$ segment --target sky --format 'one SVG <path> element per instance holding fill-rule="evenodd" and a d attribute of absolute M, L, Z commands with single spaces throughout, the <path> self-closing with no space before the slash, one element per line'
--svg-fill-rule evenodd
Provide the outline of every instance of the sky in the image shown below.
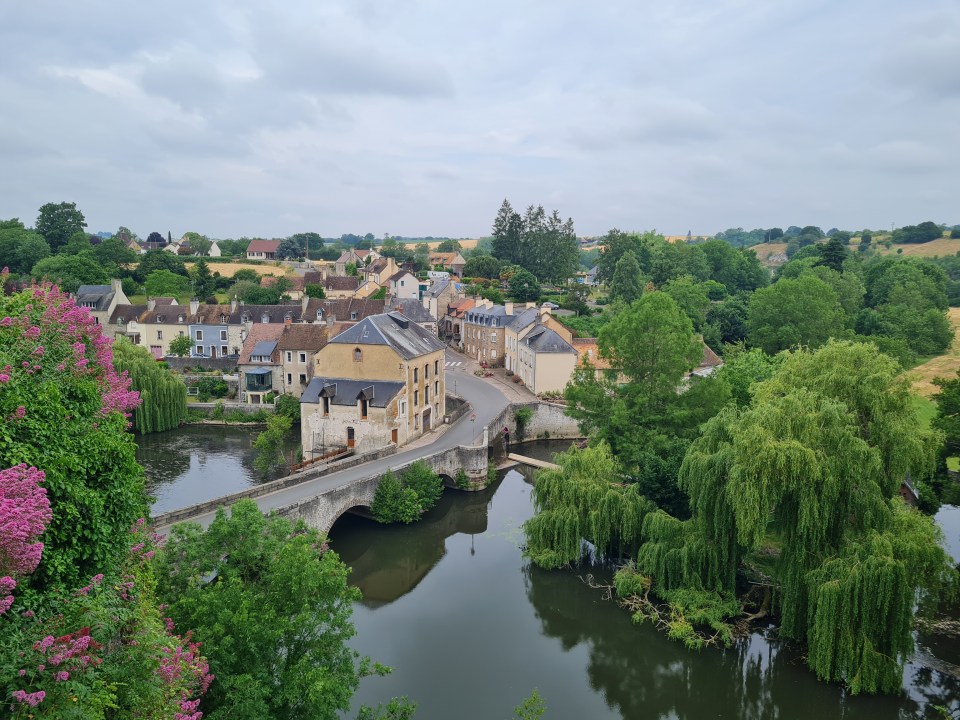
<path fill-rule="evenodd" d="M 184 0 L 144 3 L 109 0 L 40 0 L 0 3 L 0 218 L 18 217 L 30 226 L 44 202 L 76 201 L 93 232 L 127 226 L 139 234 L 195 231 L 214 237 L 280 237 L 296 233 L 474 237 L 487 235 L 504 197 L 519 211 L 533 203 L 573 218 L 578 235 L 599 235 L 612 228 L 698 235 L 733 227 L 805 226 L 876 229 L 928 221 L 960 223 L 960 5 L 956 0 L 776 0 L 573 1 L 563 0 L 483 0 L 306 1 Z"/>

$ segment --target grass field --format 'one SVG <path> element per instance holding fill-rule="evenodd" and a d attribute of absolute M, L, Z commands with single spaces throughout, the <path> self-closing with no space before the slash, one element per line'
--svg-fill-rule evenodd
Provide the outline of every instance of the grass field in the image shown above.
<path fill-rule="evenodd" d="M 258 263 L 214 262 L 207 263 L 211 273 L 218 272 L 223 276 L 231 276 L 237 271 L 241 269 L 250 269 L 261 275 L 269 275 L 278 276 L 295 274 L 294 268 L 283 265 L 279 266 L 268 262 Z M 196 263 L 186 262 L 186 266 L 189 270 Z"/>
<path fill-rule="evenodd" d="M 929 397 L 937 392 L 937 387 L 931 383 L 933 379 L 939 377 L 952 378 L 960 368 L 960 308 L 948 308 L 948 315 L 954 327 L 955 333 L 954 344 L 943 354 L 935 357 L 913 368 L 910 373 L 913 378 L 913 389 L 924 397 Z"/>

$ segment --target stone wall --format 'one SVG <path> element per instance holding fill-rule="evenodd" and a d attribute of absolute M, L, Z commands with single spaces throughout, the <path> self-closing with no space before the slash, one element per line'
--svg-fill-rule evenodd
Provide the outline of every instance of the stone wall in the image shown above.
<path fill-rule="evenodd" d="M 583 434 L 575 420 L 566 416 L 564 412 L 566 406 L 540 401 L 532 401 L 524 403 L 512 403 L 491 421 L 488 426 L 489 442 L 493 442 L 498 433 L 502 436 L 504 427 L 508 428 L 511 444 L 516 442 L 540 439 L 571 439 L 582 438 Z M 518 437 L 515 414 L 522 407 L 530 407 L 533 413 L 526 426 L 523 439 Z"/>

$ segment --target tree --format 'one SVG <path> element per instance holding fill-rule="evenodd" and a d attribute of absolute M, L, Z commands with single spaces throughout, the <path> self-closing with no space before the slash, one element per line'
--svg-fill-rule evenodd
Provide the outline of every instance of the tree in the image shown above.
<path fill-rule="evenodd" d="M 115 236 L 102 241 L 92 249 L 92 257 L 101 265 L 119 270 L 125 270 L 138 260 L 139 255 Z"/>
<path fill-rule="evenodd" d="M 9 221 L 0 221 L 0 266 L 8 266 L 11 272 L 19 274 L 29 274 L 36 263 L 50 255 L 50 247 L 44 238 L 37 233 L 26 230 L 21 222 L 15 218 Z"/>
<path fill-rule="evenodd" d="M 724 285 L 729 295 L 742 291 L 752 291 L 765 286 L 769 283 L 769 274 L 759 261 L 754 250 L 739 250 L 720 240 L 710 240 L 698 246 L 705 255 L 710 268 L 709 278 Z"/>
<path fill-rule="evenodd" d="M 447 239 L 440 242 L 437 247 L 437 252 L 447 253 L 452 252 L 458 252 L 462 250 L 462 245 L 457 240 Z"/>
<path fill-rule="evenodd" d="M 827 243 L 818 246 L 820 257 L 818 264 L 829 268 L 839 273 L 843 271 L 843 264 L 849 254 L 848 249 L 848 241 L 843 240 L 838 233 L 830 238 Z"/>
<path fill-rule="evenodd" d="M 258 435 L 254 443 L 257 453 L 254 463 L 255 469 L 265 474 L 275 467 L 282 465 L 285 461 L 283 454 L 283 443 L 292 425 L 292 420 L 289 416 L 276 413 L 267 418 L 267 428 Z"/>
<path fill-rule="evenodd" d="M 189 335 L 181 335 L 171 340 L 169 347 L 170 353 L 179 357 L 184 357 L 189 355 L 193 348 L 193 342 Z"/>
<path fill-rule="evenodd" d="M 5 418 L 0 438 L 0 469 L 23 463 L 46 472 L 45 486 L 54 516 L 44 535 L 44 556 L 30 583 L 37 590 L 63 583 L 69 586 L 116 565 L 117 558 L 126 552 L 127 529 L 146 512 L 143 470 L 136 462 L 133 436 L 125 432 L 127 417 L 139 401 L 136 393 L 130 391 L 130 380 L 115 373 L 109 341 L 84 308 L 79 308 L 58 288 L 42 287 L 0 298 L 0 344 L 6 369 L 0 371 L 0 417 Z"/>
<path fill-rule="evenodd" d="M 705 602 L 721 603 L 734 597 L 736 572 L 749 553 L 763 547 L 771 533 L 779 549 L 772 580 L 777 588 L 781 635 L 807 644 L 806 661 L 822 680 L 845 682 L 853 692 L 899 692 L 902 682 L 903 663 L 913 646 L 912 628 L 915 608 L 926 608 L 955 577 L 933 520 L 904 505 L 897 492 L 908 473 L 920 484 L 933 466 L 933 437 L 922 427 L 906 380 L 895 363 L 868 344 L 833 342 L 816 352 L 800 351 L 792 354 L 769 380 L 756 386 L 749 409 L 727 408 L 706 424 L 700 437 L 691 445 L 680 471 L 680 485 L 689 493 L 693 516 L 683 523 L 660 513 L 649 515 L 644 526 L 645 543 L 638 554 L 637 568 L 655 584 L 657 596 L 669 600 L 673 592 L 701 592 Z M 734 603 L 731 615 L 740 613 L 740 604 Z"/>
<path fill-rule="evenodd" d="M 510 279 L 509 286 L 509 290 L 512 297 L 519 302 L 537 301 L 540 297 L 541 289 L 539 284 L 533 274 L 525 270 L 521 270 Z"/>
<path fill-rule="evenodd" d="M 212 241 L 205 236 L 193 231 L 184 234 L 184 238 L 189 242 L 189 246 L 192 254 L 196 256 L 206 256 L 212 245 Z"/>
<path fill-rule="evenodd" d="M 298 259 L 304 257 L 304 252 L 302 246 L 292 237 L 281 240 L 277 248 L 276 255 L 277 259 Z"/>
<path fill-rule="evenodd" d="M 201 257 L 192 270 L 192 284 L 194 297 L 205 298 L 213 294 L 215 287 L 215 282 L 206 261 Z"/>
<path fill-rule="evenodd" d="M 138 433 L 143 434 L 162 431 L 177 427 L 187 417 L 186 387 L 181 379 L 157 363 L 147 349 L 119 339 L 114 345 L 114 366 L 118 373 L 126 373 L 131 382 L 131 389 L 139 393 L 142 401 L 133 413 L 133 425 Z M 189 342 L 189 336 L 180 336 Z"/>
<path fill-rule="evenodd" d="M 601 282 L 610 283 L 613 277 L 618 263 L 625 253 L 629 252 L 633 253 L 641 272 L 650 272 L 651 266 L 653 247 L 664 241 L 662 236 L 652 232 L 641 234 L 623 232 L 617 229 L 611 229 L 601 240 L 603 250 L 597 262 L 598 272 L 598 278 Z"/>
<path fill-rule="evenodd" d="M 705 330 L 705 335 L 714 332 L 716 338 L 719 342 L 727 344 L 738 343 L 746 339 L 748 331 L 749 293 L 741 293 L 727 298 L 720 302 L 711 305 L 707 312 L 706 317 L 707 326 L 716 330 Z"/>
<path fill-rule="evenodd" d="M 783 237 L 784 236 L 784 232 L 781 228 L 777 227 L 773 227 L 768 230 L 766 234 L 766 242 L 774 242 Z"/>
<path fill-rule="evenodd" d="M 492 232 L 493 237 L 492 246 L 492 254 L 504 263 L 511 264 L 517 264 L 521 258 L 521 246 L 523 231 L 523 224 L 522 217 L 514 211 L 509 201 L 505 199 L 502 204 L 494 221 Z"/>
<path fill-rule="evenodd" d="M 46 280 L 55 283 L 66 292 L 76 292 L 81 285 L 88 284 L 104 284 L 109 282 L 110 278 L 104 268 L 85 255 L 75 256 L 57 255 L 41 260 L 34 265 L 31 275 L 37 280 Z"/>
<path fill-rule="evenodd" d="M 631 303 L 640 298 L 643 292 L 644 279 L 642 278 L 636 257 L 632 251 L 626 251 L 617 263 L 615 270 L 609 284 L 611 298 L 621 300 L 627 303 Z"/>
<path fill-rule="evenodd" d="M 326 296 L 324 286 L 321 284 L 306 284 L 304 292 L 307 297 L 318 299 L 324 299 Z"/>
<path fill-rule="evenodd" d="M 40 208 L 35 227 L 36 232 L 43 236 L 54 253 L 61 247 L 66 244 L 75 233 L 83 231 L 87 224 L 82 212 L 78 210 L 75 203 L 62 202 L 57 204 L 47 203 Z"/>
<path fill-rule="evenodd" d="M 200 705 L 205 717 L 249 719 L 333 720 L 349 708 L 351 697 L 363 677 L 389 671 L 354 652 L 346 645 L 355 632 L 351 619 L 353 603 L 360 598 L 359 590 L 348 585 L 348 569 L 328 546 L 324 537 L 301 522 L 295 525 L 280 517 L 265 518 L 252 500 L 242 500 L 232 506 L 230 516 L 222 508 L 207 531 L 196 525 L 175 525 L 157 566 L 158 593 L 169 605 L 169 614 L 176 622 L 195 629 L 195 637 L 204 644 L 213 674 L 218 678 Z M 212 575 L 214 582 L 202 580 Z"/>
<path fill-rule="evenodd" d="M 841 338 L 844 333 L 845 317 L 836 292 L 826 283 L 810 275 L 804 275 L 796 279 L 782 279 L 770 287 L 757 290 L 750 299 L 748 321 L 750 344 L 771 354 L 803 345 L 812 349 L 824 345 L 829 338 Z"/>
<path fill-rule="evenodd" d="M 165 296 L 180 297 L 191 294 L 191 284 L 189 279 L 168 270 L 155 270 L 148 275 L 144 284 L 146 295 L 153 297 Z"/>
<path fill-rule="evenodd" d="M 941 238 L 943 234 L 942 228 L 937 224 L 931 221 L 926 221 L 914 226 L 912 225 L 905 226 L 894 231 L 892 235 L 893 242 L 898 243 L 922 243 Z"/>
<path fill-rule="evenodd" d="M 376 521 L 387 525 L 398 522 L 408 524 L 420 519 L 421 511 L 419 499 L 415 491 L 411 488 L 406 486 L 392 471 L 388 471 L 379 481 L 371 506 L 371 513 Z"/>
<path fill-rule="evenodd" d="M 167 244 L 167 242 L 163 235 L 156 231 L 152 231 L 148 236 L 146 242 L 157 245 L 163 246 Z"/>
<path fill-rule="evenodd" d="M 188 279 L 189 275 L 184 262 L 181 258 L 168 251 L 157 249 L 149 251 L 142 256 L 133 274 L 134 279 L 140 283 L 144 283 L 148 275 L 157 270 L 167 270 Z"/>
<path fill-rule="evenodd" d="M 464 267 L 463 276 L 469 278 L 488 278 L 492 279 L 497 278 L 503 265 L 501 261 L 492 256 L 486 255 L 479 255 L 468 259 Z"/>
<path fill-rule="evenodd" d="M 706 284 L 697 282 L 687 275 L 670 280 L 663 285 L 662 290 L 674 300 L 690 319 L 696 331 L 702 332 L 706 321 L 706 311 L 713 306 L 707 294 Z"/>

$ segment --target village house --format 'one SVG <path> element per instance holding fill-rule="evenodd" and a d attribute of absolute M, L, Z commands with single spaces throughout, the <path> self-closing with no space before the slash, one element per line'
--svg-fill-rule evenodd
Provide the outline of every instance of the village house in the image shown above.
<path fill-rule="evenodd" d="M 107 325 L 115 308 L 119 305 L 129 305 L 129 301 L 122 289 L 121 280 L 113 279 L 109 285 L 81 285 L 75 294 L 75 305 L 88 309 L 96 324 L 101 325 Z"/>
<path fill-rule="evenodd" d="M 352 264 L 359 268 L 364 266 L 368 261 L 372 262 L 381 257 L 376 251 L 366 250 L 349 249 L 343 252 L 334 264 L 335 273 L 339 276 L 344 276 L 347 272 L 347 265 Z"/>
<path fill-rule="evenodd" d="M 435 270 L 438 268 L 447 271 L 461 278 L 466 262 L 462 255 L 458 252 L 431 252 L 428 257 L 428 264 Z"/>
<path fill-rule="evenodd" d="M 279 347 L 279 339 L 284 330 L 284 325 L 268 324 L 260 324 L 251 328 L 245 338 L 238 364 L 242 401 L 253 404 L 263 404 L 267 402 L 267 395 L 278 394 L 282 391 L 282 374 L 283 367 Z"/>
<path fill-rule="evenodd" d="M 366 318 L 332 338 L 315 356 L 314 376 L 301 398 L 301 435 L 304 459 L 311 459 L 340 446 L 364 452 L 391 445 L 401 446 L 442 422 L 445 414 L 444 345 L 435 337 L 400 313 L 392 312 Z"/>
<path fill-rule="evenodd" d="M 193 341 L 192 357 L 201 357 L 212 358 L 234 356 L 239 356 L 246 334 L 245 328 L 236 319 L 237 306 L 236 301 L 230 305 L 200 305 L 196 299 L 190 301 L 189 328 L 190 337 Z"/>
<path fill-rule="evenodd" d="M 272 260 L 276 259 L 276 253 L 280 243 L 280 240 L 252 240 L 248 246 L 246 252 L 246 258 L 254 260 Z"/>
<path fill-rule="evenodd" d="M 396 298 L 398 299 L 389 299 L 387 306 L 387 312 L 399 312 L 435 337 L 438 335 L 438 324 L 437 319 L 428 312 L 418 300 Z"/>
<path fill-rule="evenodd" d="M 447 307 L 447 311 L 444 317 L 443 329 L 443 336 L 446 340 L 451 341 L 459 350 L 463 351 L 465 346 L 464 341 L 464 322 L 468 311 L 475 307 L 476 301 L 471 298 L 460 298 L 449 303 Z"/>
<path fill-rule="evenodd" d="M 386 287 L 389 278 L 399 272 L 399 268 L 396 263 L 395 259 L 391 257 L 381 257 L 358 269 L 361 280 L 361 285 L 366 282 L 373 282 L 379 287 Z"/>
<path fill-rule="evenodd" d="M 354 297 L 359 287 L 360 283 L 358 276 L 348 276 L 328 275 L 323 279 L 322 284 L 326 297 L 331 299 L 346 298 Z"/>
<path fill-rule="evenodd" d="M 297 324 L 284 326 L 278 342 L 281 365 L 281 392 L 300 398 L 314 374 L 314 357 L 319 350 L 326 345 L 329 339 L 346 329 L 350 325 L 342 323 L 331 323 L 330 325 L 312 324 Z"/>
<path fill-rule="evenodd" d="M 420 298 L 420 281 L 411 273 L 404 270 L 399 270 L 386 280 L 387 294 L 393 298 L 406 299 L 411 299 L 419 302 Z"/>
<path fill-rule="evenodd" d="M 422 296 L 422 302 L 424 307 L 431 315 L 439 320 L 445 318 L 449 304 L 462 296 L 457 284 L 449 279 L 434 280 Z"/>
<path fill-rule="evenodd" d="M 464 353 L 481 363 L 494 367 L 504 365 L 505 333 L 506 326 L 513 318 L 513 302 L 505 305 L 494 305 L 491 301 L 482 299 L 471 309 L 466 312 L 463 324 L 464 337 L 463 341 Z"/>

